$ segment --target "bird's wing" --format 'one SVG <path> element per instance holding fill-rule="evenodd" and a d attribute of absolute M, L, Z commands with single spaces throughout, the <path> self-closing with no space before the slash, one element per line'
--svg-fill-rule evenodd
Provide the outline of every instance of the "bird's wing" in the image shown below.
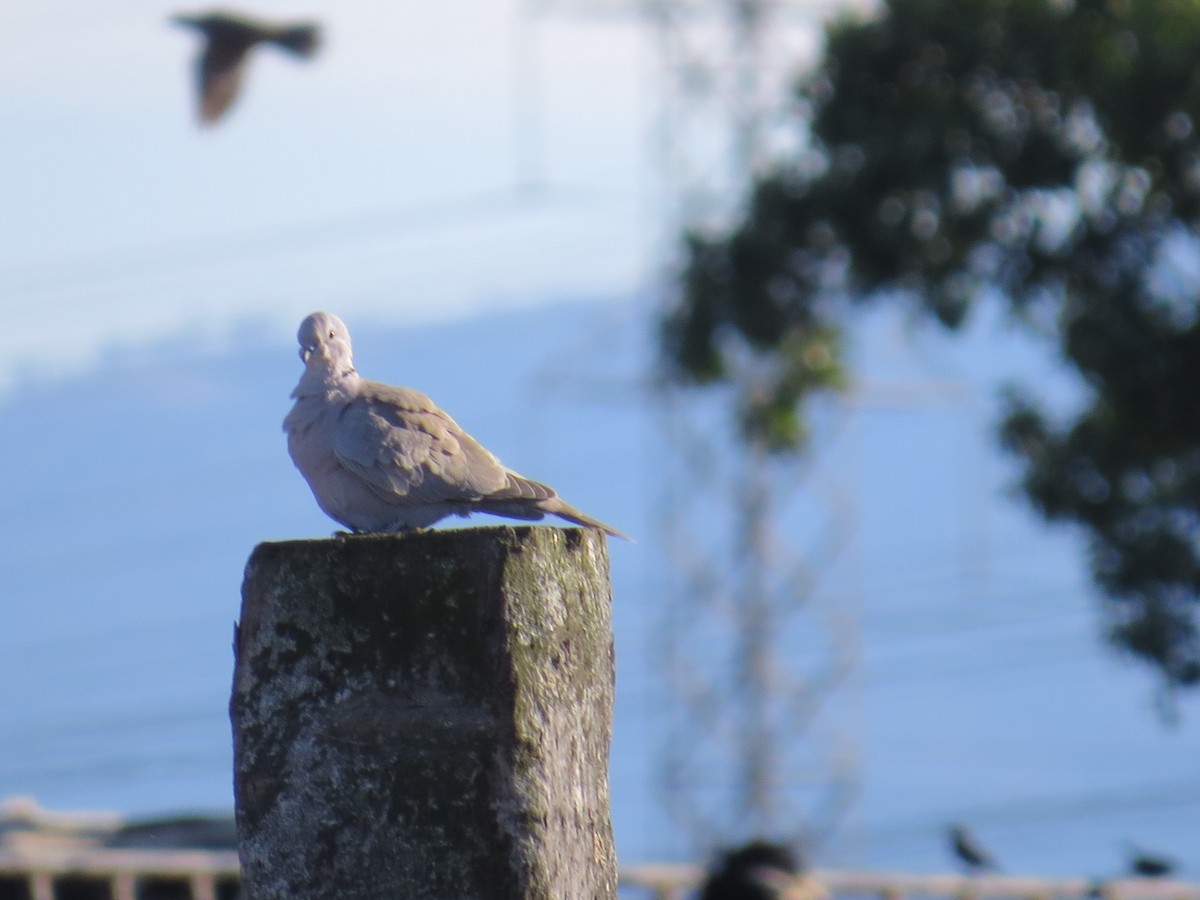
<path fill-rule="evenodd" d="M 237 97 L 245 64 L 249 45 L 238 43 L 210 40 L 207 48 L 201 57 L 198 66 L 198 75 L 200 99 L 200 116 L 203 122 L 213 122 L 219 119 Z"/>
<path fill-rule="evenodd" d="M 341 464 L 386 499 L 401 500 L 414 505 L 443 502 L 470 501 L 498 495 L 536 499 L 538 491 L 524 486 L 537 484 L 518 478 L 513 485 L 513 475 L 424 394 L 408 389 L 367 382 L 339 417 L 333 450 Z"/>

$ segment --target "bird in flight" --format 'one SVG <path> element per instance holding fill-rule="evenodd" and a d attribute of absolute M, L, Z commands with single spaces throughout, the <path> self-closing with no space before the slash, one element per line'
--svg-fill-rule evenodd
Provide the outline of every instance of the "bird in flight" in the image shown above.
<path fill-rule="evenodd" d="M 320 28 L 316 23 L 304 22 L 273 24 L 225 11 L 213 11 L 196 15 L 177 15 L 172 18 L 173 23 L 196 30 L 204 37 L 205 43 L 196 63 L 196 73 L 199 117 L 202 124 L 213 124 L 223 116 L 239 94 L 250 50 L 259 44 L 271 44 L 301 58 L 308 58 L 314 55 L 320 43 Z"/>
<path fill-rule="evenodd" d="M 424 528 L 447 516 L 480 512 L 518 519 L 537 520 L 548 514 L 625 539 L 619 531 L 565 503 L 551 487 L 521 476 L 505 466 L 425 395 L 415 390 L 367 381 L 354 368 L 350 335 L 344 323 L 335 315 L 319 312 L 306 317 L 297 333 L 305 369 L 292 395 L 296 402 L 284 421 L 290 456 L 308 483 L 320 508 L 334 520 L 356 533 L 398 532 Z"/>

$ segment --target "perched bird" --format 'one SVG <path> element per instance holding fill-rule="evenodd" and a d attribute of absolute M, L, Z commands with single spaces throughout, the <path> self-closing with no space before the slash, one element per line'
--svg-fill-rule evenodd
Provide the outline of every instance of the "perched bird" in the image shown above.
<path fill-rule="evenodd" d="M 306 22 L 276 25 L 254 20 L 230 12 L 212 11 L 198 15 L 177 15 L 171 20 L 176 24 L 194 29 L 202 33 L 206 43 L 196 63 L 196 72 L 200 121 L 205 124 L 214 123 L 225 113 L 239 93 L 249 51 L 260 43 L 272 44 L 296 56 L 307 58 L 316 53 L 320 40 L 320 28 L 316 23 Z"/>
<path fill-rule="evenodd" d="M 297 334 L 304 371 L 292 395 L 296 402 L 284 422 L 290 456 L 306 479 L 322 511 L 355 533 L 394 532 L 423 528 L 447 516 L 480 512 L 535 521 L 549 514 L 624 538 L 618 531 L 563 502 L 552 488 L 509 470 L 421 392 L 364 380 L 354 368 L 350 335 L 339 317 L 319 311 L 304 319 Z"/>
<path fill-rule="evenodd" d="M 1175 861 L 1167 857 L 1143 849 L 1128 841 L 1130 856 L 1129 868 L 1132 874 L 1144 877 L 1164 877 L 1173 873 L 1177 865 Z"/>
<path fill-rule="evenodd" d="M 987 870 L 998 870 L 998 867 L 990 854 L 986 852 L 971 833 L 963 825 L 955 824 L 950 827 L 949 836 L 953 853 L 965 866 L 970 873 L 976 873 Z"/>

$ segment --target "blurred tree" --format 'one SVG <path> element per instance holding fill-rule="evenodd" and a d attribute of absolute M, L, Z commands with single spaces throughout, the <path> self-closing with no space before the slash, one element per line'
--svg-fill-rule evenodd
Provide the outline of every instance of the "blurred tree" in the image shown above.
<path fill-rule="evenodd" d="M 1093 569 L 1113 643 L 1158 667 L 1170 688 L 1200 685 L 1200 161 L 1200 0 L 887 0 L 873 20 L 842 19 L 829 28 L 824 56 L 797 89 L 807 133 L 804 148 L 754 180 L 741 220 L 725 234 L 690 233 L 678 301 L 663 323 L 664 355 L 676 376 L 699 383 L 728 381 L 740 386 L 738 412 L 744 438 L 764 451 L 787 452 L 803 448 L 805 399 L 840 386 L 845 377 L 841 338 L 857 303 L 907 301 L 953 330 L 985 295 L 1002 297 L 1033 333 L 1044 336 L 1087 385 L 1086 403 L 1071 419 L 1055 419 L 1029 393 L 1010 392 L 1000 438 L 1024 465 L 1023 490 L 1047 519 L 1078 523 L 1090 537 Z"/>

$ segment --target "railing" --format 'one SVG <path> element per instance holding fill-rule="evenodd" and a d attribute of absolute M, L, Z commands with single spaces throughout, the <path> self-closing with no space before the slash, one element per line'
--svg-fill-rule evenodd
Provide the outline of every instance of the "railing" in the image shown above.
<path fill-rule="evenodd" d="M 238 897 L 239 871 L 237 854 L 231 851 L 133 850 L 90 848 L 41 848 L 35 851 L 0 849 L 0 900 L 56 900 L 67 895 L 88 900 L 234 900 Z M 830 870 L 816 870 L 796 881 L 788 900 L 863 898 L 867 900 L 909 900 L 913 898 L 945 898 L 951 900 L 1172 900 L 1200 900 L 1200 884 L 1157 879 L 1133 878 L 1100 882 L 1077 879 L 1051 879 L 990 875 L 974 877 Z M 621 867 L 620 876 L 621 896 L 669 900 L 683 900 L 702 883 L 703 868 L 684 864 L 649 864 Z"/>
<path fill-rule="evenodd" d="M 59 900 L 64 896 L 86 900 L 236 900 L 240 878 L 237 852 L 188 850 L 134 850 L 79 848 L 48 848 L 31 851 L 0 849 L 0 900 Z"/>
<path fill-rule="evenodd" d="M 981 900 L 995 898 L 1006 900 L 1200 900 L 1200 884 L 1159 879 L 1133 878 L 1104 881 L 1081 879 L 1045 879 L 1028 877 L 989 875 L 967 877 L 954 875 L 920 875 L 839 870 L 814 870 L 808 875 L 798 879 L 788 895 L 789 900 L 819 900 L 823 898 L 864 898 L 868 900 L 907 900 L 911 898 L 943 898 L 950 900 Z M 682 900 L 700 885 L 705 872 L 701 867 L 689 865 L 649 864 L 623 867 L 620 872 L 622 897 L 642 897 L 654 900 Z"/>

